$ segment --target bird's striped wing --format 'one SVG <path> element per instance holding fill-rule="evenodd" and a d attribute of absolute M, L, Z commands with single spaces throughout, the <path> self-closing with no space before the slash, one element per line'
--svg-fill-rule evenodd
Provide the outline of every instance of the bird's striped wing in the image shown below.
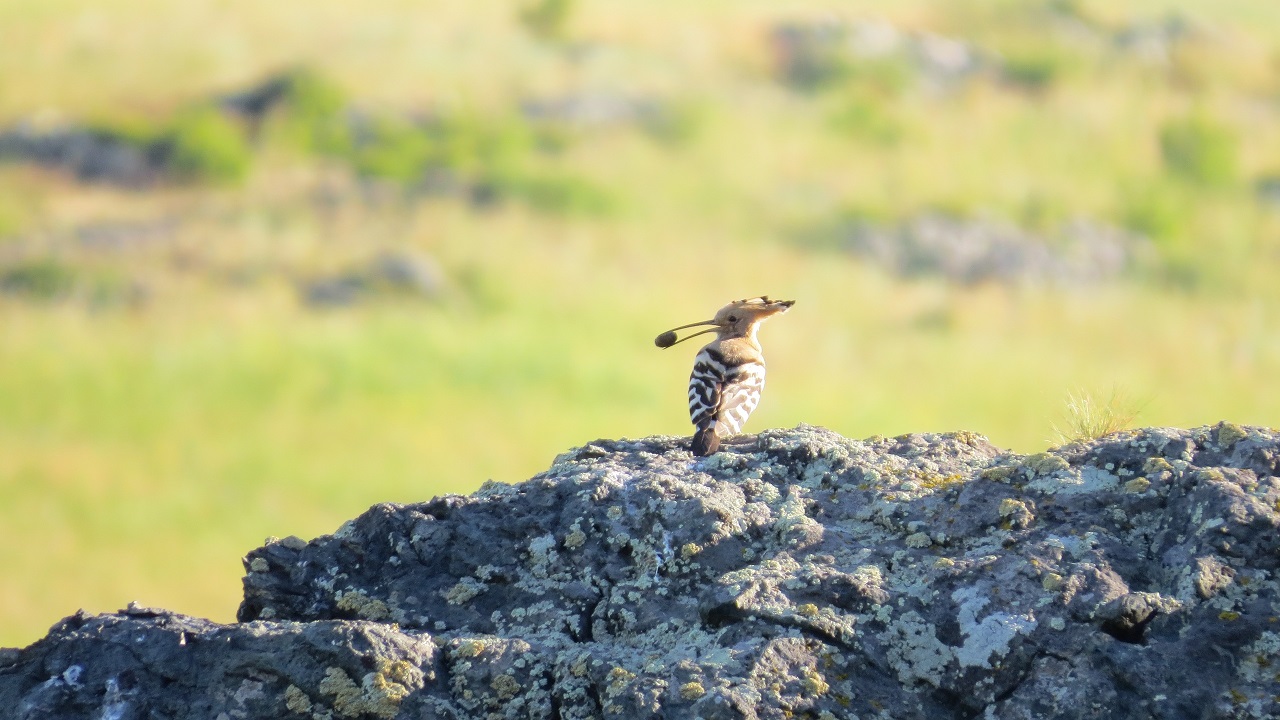
<path fill-rule="evenodd" d="M 703 348 L 696 357 L 693 370 L 690 378 L 688 394 L 691 420 L 699 431 L 716 425 L 721 399 L 721 389 L 724 381 L 726 370 L 723 357 L 716 351 L 709 348 Z"/>
<path fill-rule="evenodd" d="M 727 373 L 722 387 L 717 427 L 717 434 L 724 436 L 737 434 L 758 404 L 764 384 L 765 370 L 762 364 L 754 362 L 748 362 L 733 368 Z"/>
<path fill-rule="evenodd" d="M 738 433 L 748 417 L 758 404 L 764 383 L 765 371 L 762 363 L 752 361 L 734 366 L 727 365 L 723 356 L 710 347 L 703 349 L 696 358 L 689 386 L 689 403 L 691 419 L 698 430 L 714 427 L 718 436 L 724 437 Z"/>

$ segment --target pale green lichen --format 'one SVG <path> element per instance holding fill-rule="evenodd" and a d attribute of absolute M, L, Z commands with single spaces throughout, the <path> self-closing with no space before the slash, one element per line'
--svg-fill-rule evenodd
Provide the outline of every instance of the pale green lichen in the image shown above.
<path fill-rule="evenodd" d="M 459 657 L 466 658 L 473 658 L 482 654 L 486 648 L 486 644 L 481 640 L 467 638 L 469 639 L 462 639 L 457 641 L 457 648 L 456 653 Z"/>
<path fill-rule="evenodd" d="M 493 689 L 500 700 L 508 700 L 516 696 L 520 691 L 520 685 L 512 676 L 505 675 L 500 675 L 493 679 L 490 685 Z"/>
<path fill-rule="evenodd" d="M 610 671 L 607 678 L 608 682 L 606 689 L 606 695 L 612 698 L 624 692 L 628 685 L 637 676 L 624 668 L 614 666 Z"/>
<path fill-rule="evenodd" d="M 1213 481 L 1220 482 L 1225 482 L 1225 476 L 1222 471 L 1216 468 L 1204 468 L 1197 471 L 1194 476 L 1197 481 L 1202 482 L 1209 482 Z"/>
<path fill-rule="evenodd" d="M 899 681 L 905 684 L 922 681 L 937 687 L 941 681 L 941 674 L 954 658 L 953 649 L 938 639 L 935 627 L 928 623 L 915 611 L 911 609 L 889 624 L 880 640 L 889 648 L 887 655 L 890 665 L 897 673 Z"/>
<path fill-rule="evenodd" d="M 1249 682 L 1261 682 L 1278 681 L 1276 670 L 1280 662 L 1280 635 L 1272 631 L 1263 631 L 1257 640 L 1244 648 L 1242 653 L 1243 659 L 1240 663 L 1240 673 L 1242 678 Z"/>
<path fill-rule="evenodd" d="M 1217 440 L 1219 444 L 1225 448 L 1233 445 L 1237 442 L 1247 437 L 1247 432 L 1239 426 L 1232 423 L 1224 422 L 1219 427 L 1217 433 Z"/>
<path fill-rule="evenodd" d="M 695 700 L 705 695 L 705 688 L 699 681 L 692 681 L 682 685 L 679 691 L 680 697 L 685 700 Z"/>
<path fill-rule="evenodd" d="M 295 685 L 291 684 L 285 688 L 284 695 L 286 708 L 291 712 L 299 714 L 306 714 L 310 712 L 312 708 L 312 702 L 305 692 Z"/>
<path fill-rule="evenodd" d="M 928 534 L 924 532 L 917 532 L 910 535 L 905 538 L 905 544 L 911 548 L 924 548 L 932 545 L 932 540 Z"/>
<path fill-rule="evenodd" d="M 1146 460 L 1143 467 L 1143 473 L 1147 475 L 1156 475 L 1163 472 L 1173 472 L 1175 467 L 1162 457 L 1151 457 Z"/>
<path fill-rule="evenodd" d="M 806 670 L 802 684 L 805 690 L 812 695 L 824 695 L 830 688 L 824 677 L 813 669 Z"/>
<path fill-rule="evenodd" d="M 338 592 L 335 597 L 337 609 L 355 613 L 362 618 L 375 621 L 383 621 L 388 619 L 391 613 L 386 603 L 379 599 L 371 598 L 362 591 L 352 590 L 344 592 Z"/>
<path fill-rule="evenodd" d="M 684 544 L 680 550 L 682 558 L 687 559 L 691 558 L 699 553 L 703 551 L 703 547 L 696 543 L 690 542 Z"/>
<path fill-rule="evenodd" d="M 361 685 L 357 685 L 345 671 L 337 667 L 328 667 L 319 685 L 319 693 L 332 698 L 331 702 L 334 712 L 343 717 L 358 717 L 365 714 L 387 719 L 395 717 L 399 710 L 400 703 L 415 689 L 422 686 L 423 678 L 421 670 L 406 661 L 389 661 L 382 658 L 377 672 L 369 673 L 363 677 Z"/>
<path fill-rule="evenodd" d="M 1004 657 L 1009 651 L 1012 643 L 1018 636 L 1031 634 L 1038 624 L 1033 615 L 993 612 L 979 620 L 978 615 L 990 602 L 986 589 L 978 587 L 963 587 L 952 592 L 951 598 L 959 604 L 958 621 L 960 632 L 965 638 L 961 647 L 955 649 L 955 657 L 961 667 L 979 667 L 989 669 L 993 667 L 992 660 Z"/>
<path fill-rule="evenodd" d="M 270 571 L 270 564 L 264 559 L 260 557 L 255 557 L 250 561 L 249 566 L 250 572 L 264 573 Z"/>
<path fill-rule="evenodd" d="M 325 676 L 320 682 L 318 688 L 321 694 L 332 698 L 332 704 L 334 709 L 339 715 L 347 717 L 356 717 L 364 711 L 363 702 L 363 696 L 359 688 L 343 669 L 336 667 L 328 667 L 325 672 Z"/>
<path fill-rule="evenodd" d="M 998 508 L 999 517 L 1006 518 L 1016 514 L 1027 512 L 1027 508 L 1025 504 L 1018 500 L 1010 498 L 1005 498 L 1000 504 Z"/>
<path fill-rule="evenodd" d="M 1064 584 L 1064 579 L 1061 575 L 1051 572 L 1043 576 L 1041 586 L 1048 591 L 1055 591 L 1061 589 Z"/>
<path fill-rule="evenodd" d="M 983 479 L 999 482 L 1007 481 L 1013 474 L 1017 470 L 1017 466 L 997 466 L 983 470 L 980 475 Z"/>
<path fill-rule="evenodd" d="M 572 550 L 578 549 L 585 544 L 586 539 L 586 535 L 580 530 L 575 529 L 566 535 L 564 541 L 565 548 Z"/>
<path fill-rule="evenodd" d="M 1029 470 L 1035 475 L 1048 475 L 1060 471 L 1068 469 L 1070 467 L 1066 460 L 1056 455 L 1046 452 L 1042 452 L 1025 457 L 1023 461 L 1023 466 Z"/>
<path fill-rule="evenodd" d="M 1137 477 L 1125 483 L 1124 488 L 1127 492 L 1135 494 L 1145 492 L 1151 485 L 1150 481 L 1142 477 Z"/>
<path fill-rule="evenodd" d="M 443 596 L 450 605 L 461 605 L 467 603 L 486 590 L 487 586 L 472 578 L 466 576 L 448 590 L 443 593 Z"/>

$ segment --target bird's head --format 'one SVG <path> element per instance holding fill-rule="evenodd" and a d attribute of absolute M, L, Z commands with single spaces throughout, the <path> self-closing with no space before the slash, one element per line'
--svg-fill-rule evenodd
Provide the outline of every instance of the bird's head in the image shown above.
<path fill-rule="evenodd" d="M 680 326 L 659 335 L 655 340 L 655 344 L 659 347 L 665 348 L 693 337 L 711 332 L 715 332 L 720 340 L 743 337 L 753 337 L 760 323 L 771 316 L 785 312 L 794 304 L 793 300 L 772 300 L 765 295 L 732 302 L 721 308 L 711 320 L 698 322 Z M 678 339 L 675 331 L 705 325 L 713 326 Z"/>

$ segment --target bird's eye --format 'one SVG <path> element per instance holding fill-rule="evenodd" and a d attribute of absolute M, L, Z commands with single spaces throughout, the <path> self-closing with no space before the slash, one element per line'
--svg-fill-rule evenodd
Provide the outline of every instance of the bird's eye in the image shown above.
<path fill-rule="evenodd" d="M 739 318 L 735 315 L 731 315 L 727 318 L 729 322 L 737 322 Z"/>

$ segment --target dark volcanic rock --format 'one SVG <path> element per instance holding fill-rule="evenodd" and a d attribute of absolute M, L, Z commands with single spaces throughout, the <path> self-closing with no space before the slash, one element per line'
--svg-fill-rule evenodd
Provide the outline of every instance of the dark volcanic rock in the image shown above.
<path fill-rule="evenodd" d="M 30 649 L 0 653 L 0 704 L 24 717 L 199 717 L 716 718 L 1265 718 L 1280 714 L 1280 591 L 1275 578 L 1280 560 L 1280 432 L 1224 424 L 1195 430 L 1145 429 L 1029 456 L 1010 455 L 967 433 L 853 441 L 816 428 L 764 432 L 706 459 L 693 458 L 679 438 L 595 442 L 558 458 L 550 470 L 518 486 L 489 484 L 471 497 L 447 497 L 411 506 L 379 505 L 327 537 L 274 541 L 248 554 L 241 624 L 226 626 L 150 611 L 68 619 Z"/>

